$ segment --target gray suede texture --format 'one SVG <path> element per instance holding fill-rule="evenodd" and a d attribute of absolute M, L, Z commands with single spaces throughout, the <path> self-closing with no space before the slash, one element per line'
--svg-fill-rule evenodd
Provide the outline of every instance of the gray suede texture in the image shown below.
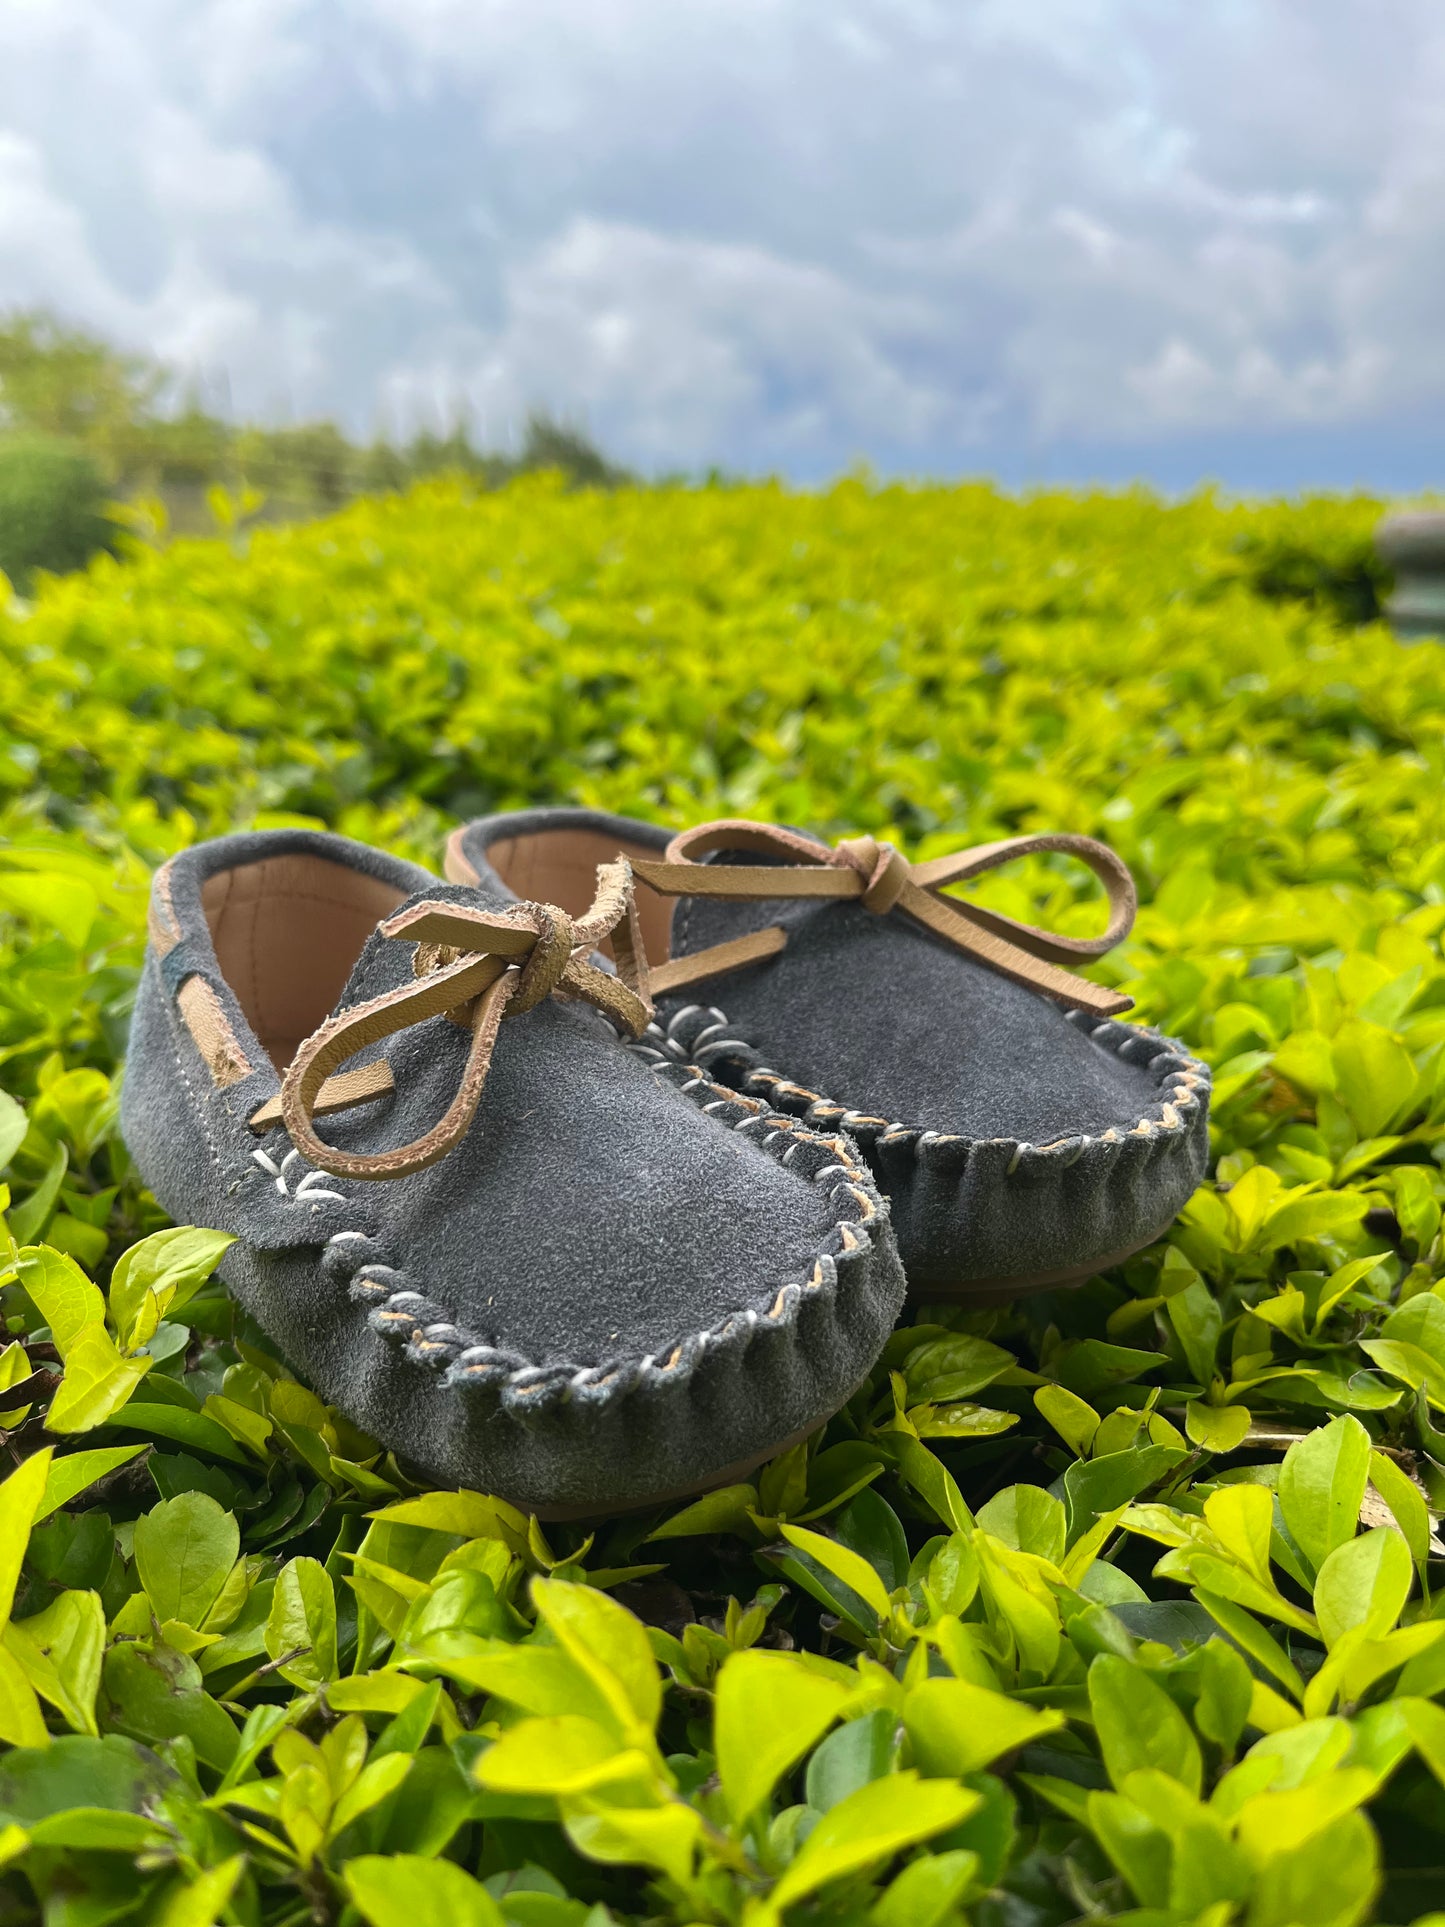
<path fill-rule="evenodd" d="M 1166 1230 L 1206 1172 L 1209 1070 L 1180 1044 L 1146 1028 L 1089 1017 L 1009 981 L 898 913 L 877 917 L 858 903 L 775 900 L 753 903 L 682 897 L 672 917 L 673 956 L 686 956 L 767 925 L 783 925 L 790 940 L 782 954 L 659 1001 L 658 1021 L 647 1042 L 670 1059 L 688 1062 L 821 1128 L 843 1128 L 860 1144 L 887 1196 L 912 1291 L 931 1296 L 1071 1275 L 1152 1241 Z M 485 857 L 492 842 L 521 834 L 583 827 L 664 849 L 671 833 L 641 822 L 577 810 L 533 811 L 484 819 L 468 827 L 460 847 L 486 888 L 501 888 Z"/>
<path fill-rule="evenodd" d="M 169 891 L 183 941 L 167 958 L 147 957 L 133 1024 L 122 1101 L 122 1131 L 142 1173 L 170 1215 L 236 1233 L 222 1276 L 300 1374 L 372 1435 L 438 1482 L 471 1485 L 537 1510 L 611 1510 L 702 1485 L 830 1416 L 868 1372 L 903 1302 L 903 1278 L 886 1211 L 856 1147 L 835 1130 L 820 1133 L 675 1061 L 646 1061 L 588 1006 L 552 999 L 502 1026 L 478 1115 L 462 1144 L 430 1170 L 379 1183 L 309 1171 L 279 1123 L 258 1139 L 246 1120 L 280 1085 L 216 961 L 199 896 L 206 875 L 262 856 L 301 852 L 360 868 L 417 897 L 502 907 L 508 894 L 453 887 L 373 850 L 322 833 L 275 831 L 202 844 L 171 864 Z M 345 1150 L 379 1151 L 414 1139 L 444 1111 L 459 1083 L 468 1035 L 439 1016 L 357 1055 L 389 1057 L 395 1091 L 318 1124 L 321 1136 Z M 254 1071 L 240 1082 L 217 1088 L 175 1006 L 175 993 L 190 974 L 210 982 Z M 412 978 L 412 945 L 372 935 L 337 1006 L 350 1007 Z"/>

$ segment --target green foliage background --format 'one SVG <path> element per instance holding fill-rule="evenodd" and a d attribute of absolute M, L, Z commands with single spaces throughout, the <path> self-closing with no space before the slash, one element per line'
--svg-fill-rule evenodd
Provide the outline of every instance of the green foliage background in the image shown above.
<path fill-rule="evenodd" d="M 0 1171 L 7 1186 L 0 1397 L 9 1475 L 0 1502 L 0 1922 L 599 1924 L 605 1922 L 1030 1927 L 1128 1919 L 1139 1927 L 1341 1927 L 1422 1920 L 1445 1899 L 1445 1637 L 1435 1521 L 1445 1499 L 1445 963 L 1445 683 L 1434 647 L 1402 649 L 1376 624 L 1369 501 L 1252 506 L 1046 493 L 1018 503 L 983 487 L 568 491 L 537 479 L 489 495 L 442 483 L 311 526 L 103 560 L 0 616 Z M 545 799 L 596 803 L 677 823 L 726 812 L 890 835 L 917 855 L 1032 827 L 1100 833 L 1134 865 L 1145 902 L 1134 937 L 1100 968 L 1215 1065 L 1215 1173 L 1165 1242 L 1079 1290 L 984 1314 L 926 1310 L 898 1331 L 872 1380 L 817 1440 L 682 1512 L 542 1529 L 482 1493 L 429 1494 L 294 1381 L 211 1279 L 224 1240 L 163 1227 L 114 1134 L 114 1098 L 151 865 L 193 838 L 247 822 L 321 822 L 435 861 L 445 828 L 475 810 Z M 999 907 L 1087 930 L 1097 911 L 1068 867 L 1041 862 L 989 883 Z"/>
<path fill-rule="evenodd" d="M 57 572 L 80 567 L 100 548 L 114 549 L 123 527 L 142 539 L 161 540 L 171 531 L 209 534 L 240 521 L 289 521 L 331 511 L 361 493 L 404 489 L 422 477 L 464 473 L 475 484 L 498 487 L 519 474 L 554 469 L 580 484 L 604 487 L 626 480 L 577 427 L 534 410 L 512 449 L 487 451 L 476 445 L 464 406 L 456 408 L 445 430 L 421 429 L 403 444 L 382 434 L 364 446 L 326 419 L 281 426 L 239 425 L 207 409 L 174 372 L 148 357 L 129 354 L 42 311 L 0 312 L 0 569 L 26 594 L 36 570 Z M 106 514 L 106 494 L 118 497 Z"/>
<path fill-rule="evenodd" d="M 57 573 L 81 567 L 99 550 L 115 547 L 117 529 L 108 512 L 108 488 L 99 466 L 79 447 L 61 439 L 32 433 L 0 437 L 0 569 L 22 593 L 29 591 L 37 568 Z"/>

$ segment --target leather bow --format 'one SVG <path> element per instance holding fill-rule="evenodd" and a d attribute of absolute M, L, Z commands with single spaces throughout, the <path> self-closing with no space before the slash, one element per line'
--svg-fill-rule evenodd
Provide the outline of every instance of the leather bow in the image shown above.
<path fill-rule="evenodd" d="M 413 981 L 331 1017 L 301 1045 L 284 1076 L 281 1092 L 253 1115 L 249 1124 L 259 1133 L 284 1120 L 296 1150 L 314 1166 L 338 1176 L 393 1180 L 422 1170 L 444 1158 L 466 1132 L 479 1105 L 501 1021 L 532 1009 L 552 993 L 587 1001 L 632 1035 L 641 1035 L 652 1015 L 647 964 L 636 913 L 630 865 L 624 858 L 598 867 L 596 897 L 584 917 L 574 920 L 556 906 L 525 902 L 495 913 L 448 901 L 420 901 L 379 924 L 379 935 L 416 944 Z M 378 1154 L 353 1154 L 325 1144 L 312 1121 L 392 1090 L 392 1073 L 384 1059 L 338 1075 L 331 1074 L 361 1048 L 443 1013 L 471 1031 L 471 1039 L 458 1092 L 442 1118 L 415 1142 Z M 590 963 L 589 957 L 610 935 L 617 976 Z"/>
<path fill-rule="evenodd" d="M 894 847 L 868 836 L 847 839 L 830 849 L 780 826 L 721 819 L 675 836 L 660 861 L 633 858 L 635 875 L 660 893 L 749 901 L 785 898 L 855 899 L 874 914 L 902 913 L 1004 976 L 1067 1005 L 1108 1017 L 1130 1008 L 1133 1000 L 1059 967 L 1065 962 L 1098 957 L 1122 940 L 1132 926 L 1137 900 L 1131 873 L 1114 851 L 1091 838 L 1065 833 L 1012 837 L 920 863 L 911 863 Z M 945 885 L 977 876 L 1025 855 L 1048 852 L 1070 854 L 1085 863 L 1105 886 L 1110 911 L 1108 927 L 1100 937 L 1069 938 L 940 893 Z M 698 980 L 762 960 L 786 947 L 787 931 L 775 925 L 653 969 L 649 982 L 654 992 L 673 991 Z M 721 850 L 771 858 L 762 865 L 698 860 Z"/>

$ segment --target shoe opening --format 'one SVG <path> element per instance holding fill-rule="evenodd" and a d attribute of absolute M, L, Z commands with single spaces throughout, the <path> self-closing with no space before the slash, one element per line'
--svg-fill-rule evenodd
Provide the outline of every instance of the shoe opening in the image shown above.
<path fill-rule="evenodd" d="M 316 855 L 290 852 L 223 870 L 209 877 L 202 886 L 202 902 L 221 974 L 234 992 L 247 1019 L 277 1069 L 283 1071 L 304 1039 L 311 1035 L 333 1010 L 372 929 L 404 901 L 406 892 L 382 880 Z"/>

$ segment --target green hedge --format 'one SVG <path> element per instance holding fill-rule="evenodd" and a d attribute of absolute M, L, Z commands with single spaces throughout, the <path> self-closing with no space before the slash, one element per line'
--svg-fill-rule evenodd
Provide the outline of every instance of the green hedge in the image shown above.
<path fill-rule="evenodd" d="M 1424 1919 L 1445 1900 L 1445 1606 L 1434 1521 L 1445 1502 L 1445 962 L 1445 683 L 1437 653 L 1344 621 L 1370 571 L 1370 501 L 1275 506 L 847 484 L 815 497 L 768 487 L 574 493 L 542 480 L 483 497 L 442 485 L 308 527 L 95 565 L 0 618 L 0 1082 L 0 1166 L 10 1190 L 0 1394 L 12 1468 L 0 1500 L 0 1921 L 600 1927 L 605 1922 L 1015 1927 L 1350 1927 Z M 1135 867 L 1145 902 L 1134 937 L 1100 969 L 1215 1065 L 1215 1172 L 1166 1241 L 1080 1290 L 989 1313 L 921 1312 L 827 1431 L 742 1485 L 667 1513 L 543 1529 L 481 1493 L 429 1493 L 296 1383 L 211 1280 L 221 1240 L 164 1228 L 114 1135 L 114 1091 L 152 864 L 193 837 L 247 821 L 320 821 L 434 860 L 445 828 L 468 812 L 543 799 L 597 803 L 677 823 L 726 812 L 892 835 L 916 854 L 1041 826 L 1104 834 Z M 1073 872 L 1049 860 L 990 881 L 987 901 L 1084 932 L 1099 914 Z"/>
<path fill-rule="evenodd" d="M 107 491 L 99 466 L 83 449 L 57 438 L 35 434 L 0 436 L 0 571 L 21 593 L 28 593 L 37 570 L 60 572 L 81 568 L 96 552 L 113 547 L 116 529 L 107 512 Z"/>

